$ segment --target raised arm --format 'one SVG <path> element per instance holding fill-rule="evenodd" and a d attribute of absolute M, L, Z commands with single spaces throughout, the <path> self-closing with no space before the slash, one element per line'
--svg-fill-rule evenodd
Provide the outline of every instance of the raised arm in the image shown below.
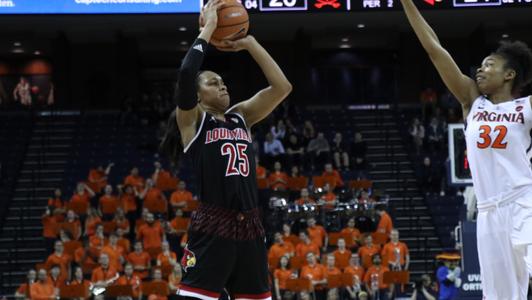
<path fill-rule="evenodd" d="M 432 29 L 424 19 L 415 5 L 412 0 L 401 0 L 402 5 L 408 19 L 414 31 L 430 58 L 445 84 L 462 105 L 464 114 L 466 116 L 472 103 L 480 94 L 475 82 L 469 77 L 463 74 L 447 50 L 442 47 L 438 38 Z"/>
<path fill-rule="evenodd" d="M 234 106 L 233 110 L 242 114 L 249 128 L 263 119 L 271 113 L 288 95 L 292 91 L 292 86 L 278 65 L 265 49 L 258 43 L 254 37 L 248 35 L 246 37 L 236 41 L 225 41 L 224 44 L 225 47 L 219 50 L 234 51 L 247 50 L 260 67 L 266 78 L 269 84 L 268 88 L 263 89 L 249 99 Z"/>
<path fill-rule="evenodd" d="M 208 2 L 202 11 L 201 17 L 206 22 L 197 38 L 191 46 L 184 58 L 181 67 L 174 97 L 174 101 L 177 105 L 176 114 L 176 119 L 181 136 L 181 142 L 186 146 L 192 140 L 196 133 L 196 123 L 198 122 L 200 115 L 198 107 L 196 82 L 196 78 L 204 59 L 205 52 L 212 35 L 217 26 L 217 9 L 224 3 L 220 0 L 214 0 Z"/>

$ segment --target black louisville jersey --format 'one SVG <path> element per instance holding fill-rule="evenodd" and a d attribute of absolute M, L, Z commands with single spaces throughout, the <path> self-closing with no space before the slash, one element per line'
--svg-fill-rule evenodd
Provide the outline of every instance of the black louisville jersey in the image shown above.
<path fill-rule="evenodd" d="M 258 207 L 258 196 L 257 192 L 255 154 L 252 145 L 251 137 L 244 120 L 239 113 L 225 113 L 225 121 L 218 120 L 204 111 L 200 125 L 194 138 L 183 151 L 190 156 L 199 182 L 199 197 L 201 202 L 212 204 L 233 210 L 244 211 Z"/>

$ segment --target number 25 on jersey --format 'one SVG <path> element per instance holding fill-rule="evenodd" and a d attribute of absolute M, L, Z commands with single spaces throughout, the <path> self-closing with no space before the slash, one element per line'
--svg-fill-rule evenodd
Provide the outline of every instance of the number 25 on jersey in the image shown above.
<path fill-rule="evenodd" d="M 508 143 L 504 141 L 507 134 L 507 127 L 503 125 L 496 126 L 493 131 L 498 132 L 496 138 L 492 141 L 490 134 L 492 130 L 491 126 L 487 125 L 483 125 L 479 127 L 480 131 L 480 141 L 477 142 L 477 147 L 480 149 L 486 149 L 490 147 L 496 149 L 506 149 Z"/>
<path fill-rule="evenodd" d="M 244 153 L 248 146 L 246 144 L 238 143 L 235 146 L 231 143 L 224 143 L 221 148 L 221 155 L 229 157 L 225 176 L 229 176 L 240 175 L 246 177 L 249 175 L 249 161 L 248 156 Z"/>

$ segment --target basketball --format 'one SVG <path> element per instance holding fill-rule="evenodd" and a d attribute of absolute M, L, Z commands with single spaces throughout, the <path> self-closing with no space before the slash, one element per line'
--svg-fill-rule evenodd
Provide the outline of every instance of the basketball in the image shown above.
<path fill-rule="evenodd" d="M 246 36 L 249 28 L 249 18 L 246 10 L 241 3 L 236 0 L 226 0 L 225 2 L 218 11 L 218 22 L 217 27 L 212 36 L 212 40 L 218 41 L 226 39 L 235 40 Z M 200 26 L 204 25 L 202 18 L 200 18 Z"/>

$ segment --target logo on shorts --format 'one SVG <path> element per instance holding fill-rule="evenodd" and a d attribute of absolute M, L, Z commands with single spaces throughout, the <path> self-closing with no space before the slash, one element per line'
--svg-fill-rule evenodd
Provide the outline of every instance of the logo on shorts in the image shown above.
<path fill-rule="evenodd" d="M 196 258 L 194 253 L 188 249 L 188 245 L 187 247 L 185 247 L 183 256 L 181 260 L 181 264 L 185 272 L 186 272 L 188 268 L 194 267 L 196 264 Z"/>
<path fill-rule="evenodd" d="M 523 108 L 523 106 L 517 106 L 516 109 L 517 112 L 520 112 Z"/>

